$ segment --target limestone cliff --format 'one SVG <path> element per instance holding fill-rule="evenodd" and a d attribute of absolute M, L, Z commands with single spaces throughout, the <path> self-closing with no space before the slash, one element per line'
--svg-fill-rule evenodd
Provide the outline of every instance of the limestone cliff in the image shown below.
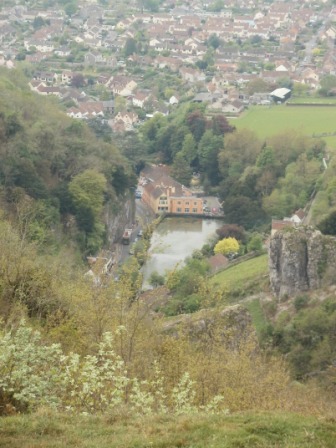
<path fill-rule="evenodd" d="M 336 282 L 336 240 L 335 238 L 323 235 L 318 231 L 311 228 L 303 227 L 280 230 L 271 238 L 269 252 L 269 268 L 271 288 L 276 296 L 281 297 L 286 295 L 291 296 L 300 292 L 318 288 Z"/>
<path fill-rule="evenodd" d="M 191 339 L 198 341 L 206 336 L 210 337 L 214 337 L 214 332 L 229 348 L 235 348 L 240 342 L 256 336 L 254 328 L 252 324 L 252 319 L 250 314 L 244 306 L 237 304 L 236 305 L 228 306 L 221 310 L 217 310 L 205 309 L 193 314 L 184 315 L 180 315 L 171 319 L 165 323 L 163 331 L 178 338 L 181 333 L 187 333 Z"/>

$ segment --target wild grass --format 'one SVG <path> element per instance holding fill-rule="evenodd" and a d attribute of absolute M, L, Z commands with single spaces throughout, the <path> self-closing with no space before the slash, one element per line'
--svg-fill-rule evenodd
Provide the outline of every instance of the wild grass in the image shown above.
<path fill-rule="evenodd" d="M 73 448 L 77 447 L 94 448 L 205 448 L 310 448 L 315 447 L 332 448 L 336 447 L 336 421 L 285 413 L 245 413 L 229 415 L 192 415 L 175 417 L 158 415 L 153 417 L 108 416 L 75 416 L 47 413 L 42 414 L 5 417 L 0 419 L 0 448 Z"/>
<path fill-rule="evenodd" d="M 239 296 L 246 295 L 249 293 L 253 293 L 256 287 L 260 289 L 261 283 L 265 283 L 265 277 L 267 277 L 268 271 L 268 254 L 264 254 L 233 266 L 215 275 L 211 279 L 211 283 L 218 286 L 226 291 L 230 296 Z"/>
<path fill-rule="evenodd" d="M 262 309 L 261 304 L 259 299 L 253 299 L 255 300 L 248 301 L 244 304 L 250 313 L 252 317 L 252 321 L 259 337 L 266 328 L 267 328 L 268 324 L 268 322 Z"/>
<path fill-rule="evenodd" d="M 274 105 L 270 107 L 258 106 L 251 107 L 238 118 L 229 121 L 239 129 L 244 128 L 250 129 L 256 133 L 258 137 L 263 139 L 278 134 L 291 130 L 299 131 L 304 135 L 311 136 L 314 134 L 331 133 L 336 131 L 336 107 L 300 106 Z M 328 146 L 336 146 L 336 136 L 326 137 Z"/>

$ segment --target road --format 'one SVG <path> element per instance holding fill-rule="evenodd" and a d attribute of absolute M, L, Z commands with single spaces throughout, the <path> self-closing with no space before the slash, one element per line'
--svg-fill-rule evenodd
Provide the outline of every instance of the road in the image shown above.
<path fill-rule="evenodd" d="M 125 245 L 120 243 L 115 244 L 115 265 L 119 266 L 124 263 L 126 259 L 130 256 L 130 250 L 133 243 L 137 241 L 139 231 L 144 229 L 147 225 L 151 223 L 155 217 L 154 213 L 139 199 L 135 199 L 136 211 L 135 216 L 137 220 L 133 223 L 129 223 L 129 228 L 133 229 L 129 245 Z"/>

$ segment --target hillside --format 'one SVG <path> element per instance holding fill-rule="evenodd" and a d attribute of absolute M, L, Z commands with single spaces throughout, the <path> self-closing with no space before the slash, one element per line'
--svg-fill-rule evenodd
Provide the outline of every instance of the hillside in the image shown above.
<path fill-rule="evenodd" d="M 1 206 L 24 230 L 27 238 L 41 246 L 47 245 L 56 249 L 63 244 L 78 245 L 83 253 L 94 253 L 103 246 L 106 236 L 105 223 L 102 216 L 102 210 L 106 206 L 118 209 L 120 200 L 130 186 L 134 185 L 135 179 L 130 166 L 113 144 L 98 140 L 85 123 L 73 120 L 66 116 L 54 99 L 39 96 L 29 90 L 24 74 L 17 70 L 11 72 L 1 68 L 0 75 L 1 100 L 0 105 L 0 180 Z"/>

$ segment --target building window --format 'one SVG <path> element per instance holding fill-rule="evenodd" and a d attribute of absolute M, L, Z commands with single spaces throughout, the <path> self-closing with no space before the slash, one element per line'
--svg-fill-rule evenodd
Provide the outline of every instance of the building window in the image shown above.
<path fill-rule="evenodd" d="M 198 209 L 197 211 L 197 208 L 193 208 L 192 211 L 193 213 L 197 213 Z"/>
<path fill-rule="evenodd" d="M 182 212 L 182 209 L 181 208 L 177 208 L 177 212 Z"/>
<path fill-rule="evenodd" d="M 197 206 L 197 202 L 192 203 L 195 205 L 193 206 Z"/>
<path fill-rule="evenodd" d="M 184 205 L 189 205 L 189 201 L 188 201 L 184 203 L 186 204 Z"/>
<path fill-rule="evenodd" d="M 177 204 L 180 205 L 181 205 L 181 201 L 178 201 Z"/>
<path fill-rule="evenodd" d="M 185 213 L 189 213 L 190 211 L 190 209 L 189 208 L 185 208 Z"/>

